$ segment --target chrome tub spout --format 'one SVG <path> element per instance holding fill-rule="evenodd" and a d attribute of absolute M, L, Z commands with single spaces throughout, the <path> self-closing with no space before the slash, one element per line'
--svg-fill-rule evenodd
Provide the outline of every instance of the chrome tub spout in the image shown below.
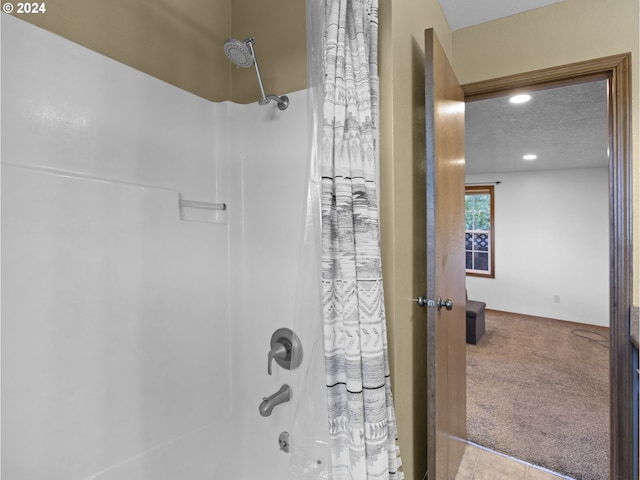
<path fill-rule="evenodd" d="M 264 417 L 270 416 L 274 407 L 283 403 L 288 402 L 291 398 L 291 390 L 290 385 L 284 384 L 277 392 L 268 397 L 264 397 L 263 400 L 259 406 L 259 410 L 260 414 Z"/>

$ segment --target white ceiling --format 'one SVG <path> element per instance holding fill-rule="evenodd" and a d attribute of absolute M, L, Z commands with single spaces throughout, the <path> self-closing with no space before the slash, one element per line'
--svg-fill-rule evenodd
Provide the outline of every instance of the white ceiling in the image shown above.
<path fill-rule="evenodd" d="M 528 103 L 514 105 L 509 102 L 509 97 L 504 97 L 468 102 L 465 113 L 465 169 L 467 174 L 579 168 L 608 167 L 607 80 L 597 80 L 592 82 L 570 85 L 532 92 L 532 98 Z M 524 161 L 522 157 L 531 152 L 539 157 L 533 161 Z"/>
<path fill-rule="evenodd" d="M 563 0 L 438 0 L 441 6 L 452 31 L 530 10 L 546 6 L 554 3 L 558 3 Z"/>

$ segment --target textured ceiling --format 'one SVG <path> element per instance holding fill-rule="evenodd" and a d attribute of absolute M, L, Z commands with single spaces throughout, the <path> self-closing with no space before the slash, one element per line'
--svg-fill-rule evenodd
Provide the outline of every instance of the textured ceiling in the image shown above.
<path fill-rule="evenodd" d="M 531 92 L 532 98 L 528 103 L 514 105 L 509 102 L 508 96 L 466 103 L 465 150 L 467 174 L 597 167 L 608 167 L 607 149 L 608 145 L 607 116 L 607 80 L 596 81 Z M 533 161 L 523 161 L 522 156 L 530 153 L 536 154 L 538 158 Z"/>
<path fill-rule="evenodd" d="M 450 26 L 453 31 L 530 10 L 546 6 L 554 3 L 558 3 L 562 0 L 439 0 L 441 6 Z"/>

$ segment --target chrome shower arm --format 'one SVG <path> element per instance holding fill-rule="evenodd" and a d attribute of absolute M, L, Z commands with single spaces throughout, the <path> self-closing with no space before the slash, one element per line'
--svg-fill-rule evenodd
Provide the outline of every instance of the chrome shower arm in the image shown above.
<path fill-rule="evenodd" d="M 259 102 L 264 102 L 266 99 L 266 97 L 260 72 L 257 57 L 255 53 L 253 45 L 254 39 L 253 37 L 250 37 L 245 41 L 250 50 L 251 54 L 253 57 L 255 69 L 262 97 L 262 100 Z M 267 101 L 266 103 L 268 103 L 268 99 Z"/>

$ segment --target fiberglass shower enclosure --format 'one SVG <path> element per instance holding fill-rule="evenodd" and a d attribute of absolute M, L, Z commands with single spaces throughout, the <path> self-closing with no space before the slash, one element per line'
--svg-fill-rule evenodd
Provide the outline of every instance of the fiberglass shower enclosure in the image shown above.
<path fill-rule="evenodd" d="M 313 275 L 313 233 L 305 219 L 308 168 L 307 91 L 289 93 L 290 108 L 208 102 L 13 17 L 2 14 L 2 476 L 6 480 L 154 480 L 234 478 L 324 478 L 328 462 L 322 440 L 326 414 L 321 362 L 311 362 L 321 352 L 318 289 Z M 272 375 L 267 375 L 267 354 L 272 333 L 283 326 L 294 329 L 304 345 L 304 362 L 294 371 L 274 366 Z M 257 408 L 263 399 L 285 384 L 292 386 L 293 398 L 263 418 Z M 279 435 L 289 431 L 292 453 L 280 451 Z"/>

